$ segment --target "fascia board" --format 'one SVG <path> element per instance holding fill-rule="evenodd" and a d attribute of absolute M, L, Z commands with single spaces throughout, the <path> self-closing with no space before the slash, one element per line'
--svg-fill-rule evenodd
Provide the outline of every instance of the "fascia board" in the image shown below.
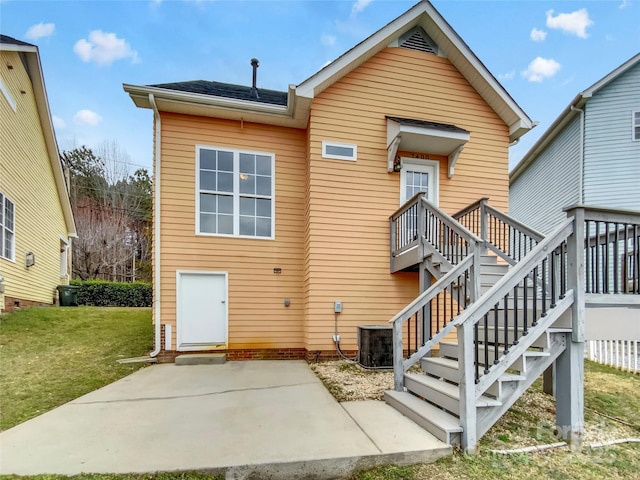
<path fill-rule="evenodd" d="M 39 117 L 56 186 L 65 221 L 68 237 L 77 237 L 76 229 L 65 178 L 61 163 L 60 156 L 50 111 L 38 49 L 35 46 L 34 49 L 29 49 L 26 54 L 29 71 L 29 75 L 32 85 Z"/>
<path fill-rule="evenodd" d="M 580 95 L 585 98 L 589 98 L 599 90 L 604 87 L 611 82 L 631 68 L 635 66 L 640 60 L 640 52 L 633 57 L 605 76 L 585 90 Z"/>
<path fill-rule="evenodd" d="M 0 51 L 9 51 L 29 53 L 38 53 L 38 49 L 36 46 L 18 45 L 14 44 L 0 43 Z"/>
<path fill-rule="evenodd" d="M 546 147 L 550 143 L 554 140 L 557 136 L 573 118 L 577 113 L 576 108 L 581 109 L 587 103 L 588 99 L 579 94 L 574 99 L 563 111 L 511 171 L 509 174 L 509 180 L 511 185 L 520 176 Z"/>
<path fill-rule="evenodd" d="M 248 101 L 218 97 L 208 95 L 185 92 L 174 91 L 162 88 L 146 86 L 140 86 L 127 84 L 123 84 L 123 89 L 132 96 L 147 97 L 147 101 L 143 108 L 152 108 L 148 102 L 148 95 L 153 94 L 156 99 L 161 99 L 174 101 L 184 103 L 226 108 L 236 110 L 244 110 L 259 113 L 264 113 L 278 115 L 290 115 L 293 105 L 283 106 L 264 104 Z"/>

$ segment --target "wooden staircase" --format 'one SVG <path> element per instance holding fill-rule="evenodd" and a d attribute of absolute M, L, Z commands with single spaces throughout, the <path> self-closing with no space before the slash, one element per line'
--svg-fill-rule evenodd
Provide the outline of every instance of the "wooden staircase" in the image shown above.
<path fill-rule="evenodd" d="M 479 439 L 545 370 L 559 361 L 563 373 L 573 376 L 583 367 L 576 354 L 582 346 L 577 326 L 581 320 L 578 305 L 580 293 L 574 288 L 581 278 L 575 267 L 579 247 L 570 242 L 578 222 L 571 218 L 546 237 L 489 206 L 485 198 L 451 217 L 417 195 L 391 216 L 391 271 L 418 269 L 422 293 L 391 320 L 394 331 L 394 390 L 385 392 L 385 401 L 444 442 L 461 445 L 468 452 L 474 452 Z M 562 385 L 556 388 L 560 396 L 559 419 L 577 424 L 580 420 L 581 393 Z M 578 438 L 580 426 L 568 428 L 569 435 Z M 410 367 L 420 365 L 420 371 Z"/>
<path fill-rule="evenodd" d="M 463 431 L 460 420 L 460 389 L 461 373 L 458 358 L 461 353 L 458 342 L 439 341 L 439 357 L 424 356 L 420 360 L 421 373 L 405 372 L 403 377 L 405 391 L 386 391 L 384 397 L 386 402 L 444 442 L 455 445 L 461 444 Z M 566 336 L 571 333 L 570 311 L 566 312 L 544 328 L 529 331 L 526 339 L 520 339 L 528 346 L 520 355 L 514 356 L 504 372 L 497 377 L 475 401 L 478 436 L 482 436 L 538 377 L 551 365 L 566 347 Z M 501 357 L 506 347 L 503 339 L 511 346 L 515 340 L 514 320 L 517 316 L 512 304 L 506 310 L 498 311 L 499 325 L 496 329 L 494 322 L 478 325 L 478 354 L 480 358 L 488 357 L 493 362 Z M 510 266 L 505 263 L 498 263 L 496 255 L 491 255 L 484 249 L 481 255 L 480 272 L 480 294 L 485 294 L 502 278 L 508 273 Z M 453 267 L 449 264 L 438 262 L 427 267 L 432 276 L 443 275 Z M 533 314 L 530 309 L 526 317 L 531 318 Z M 519 317 L 524 318 L 524 312 L 520 310 Z M 528 286 L 529 295 L 532 295 L 532 287 Z M 485 371 L 479 371 L 479 377 L 483 376 Z M 506 331 L 504 326 L 505 318 L 507 323 Z"/>

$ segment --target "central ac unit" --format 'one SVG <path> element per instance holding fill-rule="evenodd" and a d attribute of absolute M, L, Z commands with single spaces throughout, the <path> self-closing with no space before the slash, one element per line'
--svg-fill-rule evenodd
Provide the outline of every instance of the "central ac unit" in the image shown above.
<path fill-rule="evenodd" d="M 393 336 L 392 327 L 369 325 L 358 326 L 358 342 L 359 352 L 358 354 L 359 364 L 366 368 L 393 368 Z"/>

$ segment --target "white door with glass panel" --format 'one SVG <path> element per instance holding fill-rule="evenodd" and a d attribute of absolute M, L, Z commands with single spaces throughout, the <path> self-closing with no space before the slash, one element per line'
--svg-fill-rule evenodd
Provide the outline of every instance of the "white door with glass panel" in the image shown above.
<path fill-rule="evenodd" d="M 422 192 L 426 194 L 427 200 L 436 205 L 438 204 L 438 162 L 423 160 L 419 162 L 410 162 L 414 159 L 402 159 L 400 203 L 402 205 L 416 194 Z"/>
<path fill-rule="evenodd" d="M 400 199 L 401 206 L 418 193 L 423 192 L 426 196 L 427 200 L 436 205 L 438 201 L 437 189 L 438 171 L 438 163 L 436 162 L 423 160 L 419 163 L 414 163 L 405 159 L 402 160 Z M 417 218 L 414 210 L 407 213 L 406 223 L 404 224 L 405 234 L 407 239 L 416 239 Z"/>

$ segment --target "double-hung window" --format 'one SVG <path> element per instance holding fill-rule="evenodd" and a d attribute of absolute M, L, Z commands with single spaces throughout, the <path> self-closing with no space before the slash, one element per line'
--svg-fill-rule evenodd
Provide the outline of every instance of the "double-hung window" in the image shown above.
<path fill-rule="evenodd" d="M 196 230 L 197 234 L 233 236 L 257 238 L 274 238 L 274 155 L 270 153 L 254 152 L 212 147 L 198 146 L 196 150 L 197 160 L 197 195 Z"/>
<path fill-rule="evenodd" d="M 15 240 L 15 231 L 14 227 L 15 219 L 15 207 L 13 202 L 9 200 L 6 196 L 0 193 L 0 257 L 14 261 L 15 248 L 14 244 Z"/>
<path fill-rule="evenodd" d="M 636 111 L 632 112 L 632 137 L 633 141 L 640 141 L 640 111 Z"/>

